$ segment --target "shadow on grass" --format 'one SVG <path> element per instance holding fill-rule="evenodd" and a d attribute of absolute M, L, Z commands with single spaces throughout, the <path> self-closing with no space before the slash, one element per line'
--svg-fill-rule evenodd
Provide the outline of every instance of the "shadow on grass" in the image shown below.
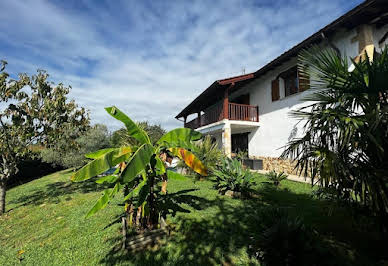
<path fill-rule="evenodd" d="M 259 264 L 256 260 L 247 255 L 251 239 L 257 232 L 260 221 L 258 217 L 259 211 L 270 206 L 277 206 L 289 209 L 291 213 L 301 216 L 307 224 L 311 224 L 323 238 L 329 238 L 333 242 L 332 246 L 337 257 L 332 257 L 342 265 L 367 265 L 375 264 L 382 253 L 377 240 L 364 232 L 357 232 L 355 228 L 352 228 L 350 218 L 343 213 L 339 215 L 328 216 L 326 211 L 327 203 L 314 199 L 309 194 L 296 194 L 285 189 L 264 186 L 257 191 L 261 198 L 245 200 L 233 200 L 220 196 L 213 200 L 192 198 L 179 192 L 172 196 L 176 200 L 174 204 L 179 205 L 181 198 L 188 206 L 193 202 L 198 215 L 194 216 L 180 212 L 185 212 L 178 208 L 178 214 L 174 220 L 176 229 L 166 242 L 157 248 L 139 252 L 122 251 L 119 237 L 108 240 L 113 247 L 101 262 L 108 265 L 120 264 L 151 265 L 231 265 L 238 264 L 242 265 Z M 363 245 L 353 241 L 365 241 Z M 207 211 L 209 207 L 214 211 Z"/>
<path fill-rule="evenodd" d="M 72 199 L 72 194 L 77 193 L 86 193 L 100 191 L 107 188 L 105 186 L 97 184 L 92 180 L 90 180 L 83 182 L 75 183 L 70 181 L 63 182 L 65 181 L 60 181 L 48 184 L 42 188 L 39 188 L 33 191 L 26 195 L 23 195 L 14 200 L 10 201 L 9 203 L 18 205 L 18 207 L 22 206 L 31 205 L 39 205 L 43 203 L 52 203 L 59 204 L 63 199 L 67 201 Z"/>

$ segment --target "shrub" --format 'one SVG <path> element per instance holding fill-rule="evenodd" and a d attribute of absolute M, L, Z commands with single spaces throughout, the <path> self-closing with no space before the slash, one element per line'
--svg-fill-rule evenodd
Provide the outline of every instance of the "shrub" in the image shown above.
<path fill-rule="evenodd" d="M 236 192 L 240 192 L 243 194 L 247 195 L 251 190 L 252 185 L 254 185 L 254 174 L 249 170 L 244 168 L 240 162 L 236 159 L 223 158 L 221 163 L 213 172 L 216 178 L 215 183 L 216 181 L 215 188 L 218 189 L 222 194 L 229 190 Z"/>
<path fill-rule="evenodd" d="M 109 139 L 109 133 L 107 127 L 101 124 L 97 124 L 83 132 L 76 132 L 71 128 L 64 133 L 62 137 L 58 139 L 56 143 L 50 147 L 42 149 L 40 152 L 41 158 L 43 162 L 50 163 L 55 166 L 60 166 L 66 168 L 76 167 L 77 168 L 85 165 L 88 161 L 84 154 L 96 151 L 110 146 Z"/>
<path fill-rule="evenodd" d="M 333 257 L 327 256 L 329 251 L 325 244 L 319 240 L 318 234 L 311 228 L 305 224 L 302 218 L 298 216 L 292 216 L 286 210 L 279 208 L 267 208 L 260 212 L 257 223 L 259 226 L 256 234 L 253 238 L 253 244 L 251 247 L 255 257 L 259 259 L 263 265 L 331 265 L 332 262 L 325 262 L 325 257 Z"/>
<path fill-rule="evenodd" d="M 289 176 L 285 174 L 284 171 L 280 173 L 277 173 L 277 172 L 273 170 L 266 175 L 271 182 L 277 187 L 281 184 L 280 183 L 288 177 Z"/>

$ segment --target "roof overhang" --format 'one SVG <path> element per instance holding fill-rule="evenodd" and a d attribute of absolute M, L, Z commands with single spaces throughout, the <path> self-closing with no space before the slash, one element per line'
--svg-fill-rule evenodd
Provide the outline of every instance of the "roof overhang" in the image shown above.
<path fill-rule="evenodd" d="M 249 73 L 251 74 L 246 74 L 216 81 L 212 84 L 196 98 L 185 108 L 175 117 L 177 118 L 184 117 L 189 115 L 195 113 L 202 111 L 206 108 L 210 106 L 223 97 L 225 89 L 231 87 L 230 93 L 234 92 L 240 88 L 245 85 L 254 78 L 254 73 Z M 230 87 L 231 84 L 234 84 L 234 86 Z"/>
<path fill-rule="evenodd" d="M 294 57 L 296 57 L 300 51 L 320 42 L 340 28 L 352 29 L 358 25 L 365 24 L 374 24 L 378 27 L 388 24 L 388 6 L 386 0 L 367 0 L 326 26 L 303 41 L 279 56 L 255 72 L 248 74 L 216 81 L 204 91 L 177 115 L 176 118 L 184 117 L 201 111 L 223 97 L 224 90 L 233 83 L 236 85 L 232 87 L 232 92 L 240 89 L 253 80 L 260 77 Z"/>

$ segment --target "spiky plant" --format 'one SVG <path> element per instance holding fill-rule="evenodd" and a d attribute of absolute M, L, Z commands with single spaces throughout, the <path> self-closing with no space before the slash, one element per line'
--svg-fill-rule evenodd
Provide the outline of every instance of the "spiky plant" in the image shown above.
<path fill-rule="evenodd" d="M 248 169 L 244 169 L 240 161 L 236 159 L 231 159 L 224 157 L 221 163 L 213 172 L 216 178 L 215 183 L 215 188 L 218 189 L 221 193 L 225 193 L 226 191 L 230 190 L 234 192 L 240 192 L 243 194 L 247 194 L 251 191 L 251 187 L 255 184 L 254 179 L 254 174 Z"/>
<path fill-rule="evenodd" d="M 334 185 L 339 195 L 347 195 L 349 200 L 359 202 L 368 207 L 380 218 L 383 231 L 387 234 L 388 218 L 388 54 L 387 46 L 380 54 L 375 53 L 373 60 L 365 53 L 365 59 L 358 62 L 352 61 L 355 70 L 351 70 L 348 58 L 338 56 L 332 49 L 324 50 L 316 47 L 301 53 L 299 60 L 299 71 L 302 78 L 310 77 L 310 92 L 304 100 L 313 102 L 304 107 L 292 112 L 292 116 L 305 121 L 303 137 L 290 141 L 282 156 L 296 160 L 296 165 L 300 172 L 306 175 L 309 171 L 313 182 L 317 181 L 322 186 Z"/>
<path fill-rule="evenodd" d="M 280 173 L 278 173 L 274 170 L 273 170 L 267 174 L 266 175 L 271 182 L 277 187 L 278 187 L 283 180 L 287 179 L 288 175 L 285 174 L 284 171 Z"/>

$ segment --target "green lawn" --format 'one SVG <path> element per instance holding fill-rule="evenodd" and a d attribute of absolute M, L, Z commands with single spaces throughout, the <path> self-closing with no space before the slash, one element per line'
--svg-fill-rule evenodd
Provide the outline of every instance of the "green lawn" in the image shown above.
<path fill-rule="evenodd" d="M 134 254 L 120 251 L 120 224 L 115 222 L 122 209 L 119 197 L 106 208 L 86 220 L 84 216 L 98 198 L 104 188 L 91 182 L 73 183 L 69 181 L 70 171 L 62 171 L 11 189 L 7 195 L 8 211 L 0 220 L 0 265 L 13 265 L 20 262 L 26 265 L 90 265 L 94 264 L 157 265 L 237 265 L 258 264 L 256 260 L 250 258 L 247 251 L 248 242 L 257 225 L 257 209 L 271 205 L 287 207 L 290 211 L 300 215 L 339 250 L 340 254 L 351 264 L 370 265 L 376 264 L 379 252 L 377 236 L 370 228 L 364 228 L 364 233 L 355 229 L 355 222 L 347 210 L 335 208 L 332 215 L 328 215 L 328 204 L 311 198 L 311 185 L 289 181 L 285 181 L 280 189 L 263 185 L 265 178 L 258 175 L 256 188 L 259 198 L 247 200 L 240 200 L 218 195 L 217 191 L 213 190 L 211 181 L 170 182 L 169 187 L 171 212 L 177 212 L 168 217 L 168 223 L 175 225 L 175 232 L 164 245 L 149 251 Z M 25 252 L 21 255 L 17 255 L 20 250 Z"/>

